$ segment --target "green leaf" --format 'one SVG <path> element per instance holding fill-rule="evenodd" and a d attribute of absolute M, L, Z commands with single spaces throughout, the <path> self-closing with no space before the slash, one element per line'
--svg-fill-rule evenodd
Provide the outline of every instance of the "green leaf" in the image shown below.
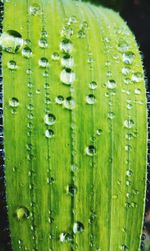
<path fill-rule="evenodd" d="M 64 251 L 71 250 L 134 251 L 139 249 L 144 211 L 146 176 L 147 131 L 146 93 L 141 58 L 135 38 L 119 15 L 111 10 L 85 3 L 67 0 L 43 0 L 25 1 L 13 0 L 5 2 L 5 9 L 3 25 L 3 32 L 0 38 L 0 45 L 3 51 L 4 107 L 4 126 L 6 170 L 5 174 L 9 220 L 13 250 L 40 251 L 56 250 Z"/>

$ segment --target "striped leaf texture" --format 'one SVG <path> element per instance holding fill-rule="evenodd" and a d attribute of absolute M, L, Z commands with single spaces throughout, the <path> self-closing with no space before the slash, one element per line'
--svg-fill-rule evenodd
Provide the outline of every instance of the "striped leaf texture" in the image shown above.
<path fill-rule="evenodd" d="M 146 94 L 143 70 L 140 53 L 133 34 L 118 14 L 111 10 L 80 1 L 62 0 L 12 0 L 5 1 L 4 9 L 3 32 L 0 37 L 0 46 L 3 52 L 4 126 L 5 166 L 5 179 L 7 196 L 8 214 L 12 245 L 13 251 L 74 251 L 135 251 L 139 250 L 144 210 L 147 156 L 147 123 Z"/>

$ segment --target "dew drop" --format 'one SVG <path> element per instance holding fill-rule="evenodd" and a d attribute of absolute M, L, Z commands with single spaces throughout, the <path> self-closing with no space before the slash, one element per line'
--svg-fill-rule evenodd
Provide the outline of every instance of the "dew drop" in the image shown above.
<path fill-rule="evenodd" d="M 54 184 L 55 180 L 53 177 L 49 177 L 51 178 L 47 178 L 47 184 L 52 185 L 50 184 Z"/>
<path fill-rule="evenodd" d="M 10 60 L 7 64 L 8 69 L 12 70 L 16 70 L 17 69 L 17 65 L 15 61 L 14 60 Z"/>
<path fill-rule="evenodd" d="M 32 55 L 32 51 L 29 47 L 25 47 L 24 49 L 23 47 L 22 54 L 25 58 L 30 58 Z"/>
<path fill-rule="evenodd" d="M 76 17 L 74 16 L 69 17 L 69 21 L 68 19 L 69 24 L 74 23 L 78 22 L 77 21 Z"/>
<path fill-rule="evenodd" d="M 118 45 L 118 50 L 122 52 L 124 52 L 128 50 L 129 46 L 126 41 L 120 41 Z"/>
<path fill-rule="evenodd" d="M 130 78 L 125 78 L 124 81 L 125 85 L 126 83 L 127 85 L 132 83 Z"/>
<path fill-rule="evenodd" d="M 17 207 L 16 214 L 15 212 L 17 219 L 18 221 L 19 219 L 19 221 L 24 219 L 28 219 L 30 215 L 30 214 L 29 210 L 25 207 L 19 207 L 18 209 Z"/>
<path fill-rule="evenodd" d="M 15 54 L 16 53 L 22 48 L 24 42 L 23 41 L 22 37 L 20 33 L 14 30 L 8 30 L 8 31 L 1 34 L 0 39 L 0 47 L 3 51 L 7 51 L 6 52 Z"/>
<path fill-rule="evenodd" d="M 122 70 L 122 74 L 124 75 L 128 75 L 130 73 L 131 69 L 128 67 L 123 67 Z"/>
<path fill-rule="evenodd" d="M 116 80 L 109 80 L 106 85 L 108 89 L 113 89 L 117 87 L 117 85 L 115 81 Z"/>
<path fill-rule="evenodd" d="M 56 103 L 59 104 L 63 104 L 64 100 L 64 97 L 60 95 L 56 97 Z"/>
<path fill-rule="evenodd" d="M 29 13 L 34 16 L 40 15 L 41 14 L 41 10 L 40 5 L 35 3 L 36 4 L 32 4 L 29 8 Z"/>
<path fill-rule="evenodd" d="M 67 69 L 63 69 L 60 75 L 60 79 L 63 83 L 67 85 L 71 85 L 75 80 L 75 73 L 69 68 L 65 68 Z"/>
<path fill-rule="evenodd" d="M 72 196 L 74 196 L 75 195 L 77 191 L 77 187 L 74 185 L 69 185 L 67 188 L 67 192 Z"/>
<path fill-rule="evenodd" d="M 11 107 L 18 107 L 19 105 L 19 100 L 16 98 L 14 97 L 10 99 L 9 104 Z"/>
<path fill-rule="evenodd" d="M 47 68 L 49 66 L 48 59 L 44 57 L 42 57 L 39 61 L 39 66 L 42 68 Z"/>
<path fill-rule="evenodd" d="M 94 156 L 96 154 L 96 150 L 95 146 L 91 145 L 89 145 L 86 149 L 86 154 L 90 156 Z"/>
<path fill-rule="evenodd" d="M 97 83 L 95 81 L 91 81 L 93 82 L 90 82 L 89 87 L 90 89 L 95 90 L 97 87 Z"/>
<path fill-rule="evenodd" d="M 141 90 L 139 89 L 135 89 L 135 91 L 134 91 L 136 95 L 137 95 L 141 94 Z"/>
<path fill-rule="evenodd" d="M 124 125 L 125 127 L 130 129 L 134 127 L 134 125 L 135 125 L 133 120 L 129 119 L 124 121 Z"/>
<path fill-rule="evenodd" d="M 46 139 L 47 138 L 53 138 L 54 136 L 54 131 L 50 129 L 47 129 L 45 132 Z"/>
<path fill-rule="evenodd" d="M 128 169 L 126 172 L 126 174 L 128 177 L 132 176 L 133 173 L 132 170 Z"/>
<path fill-rule="evenodd" d="M 132 77 L 132 81 L 138 83 L 142 81 L 143 80 L 143 76 L 142 73 L 138 72 L 137 72 L 133 74 Z"/>
<path fill-rule="evenodd" d="M 60 44 L 60 48 L 63 52 L 68 53 L 70 53 L 72 50 L 73 46 L 70 40 L 68 39 L 64 39 Z"/>
<path fill-rule="evenodd" d="M 73 233 L 75 234 L 80 233 L 84 231 L 84 225 L 80 222 L 78 221 L 74 223 L 73 226 Z"/>
<path fill-rule="evenodd" d="M 102 129 L 97 129 L 96 133 L 99 137 L 102 133 Z"/>
<path fill-rule="evenodd" d="M 126 245 L 122 245 L 121 248 L 122 251 L 128 251 L 128 247 Z"/>
<path fill-rule="evenodd" d="M 73 34 L 74 33 L 72 28 L 71 28 L 67 26 L 68 27 L 63 27 L 63 29 L 61 31 L 61 36 L 66 38 L 67 39 L 71 38 L 71 37 Z"/>
<path fill-rule="evenodd" d="M 38 43 L 40 48 L 47 48 L 48 46 L 48 44 L 47 39 L 43 38 L 41 38 Z"/>
<path fill-rule="evenodd" d="M 86 98 L 87 105 L 88 104 L 95 104 L 96 100 L 96 99 L 95 95 L 91 94 L 89 94 Z"/>
<path fill-rule="evenodd" d="M 59 53 L 55 52 L 52 54 L 52 60 L 54 61 L 58 61 L 60 58 Z"/>
<path fill-rule="evenodd" d="M 68 54 L 65 54 L 61 60 L 61 63 L 63 67 L 68 68 L 72 68 L 74 65 L 74 61 L 73 57 Z"/>
<path fill-rule="evenodd" d="M 123 54 L 123 62 L 128 65 L 131 65 L 133 62 L 135 58 L 135 54 L 132 52 L 130 51 Z"/>
<path fill-rule="evenodd" d="M 56 118 L 53 114 L 49 113 L 51 114 L 46 114 L 44 118 L 45 124 L 48 125 L 52 125 L 56 123 Z"/>
<path fill-rule="evenodd" d="M 65 108 L 70 110 L 74 109 L 76 105 L 75 100 L 71 97 L 67 97 L 64 102 L 64 106 Z"/>
<path fill-rule="evenodd" d="M 108 118 L 112 120 L 115 116 L 116 115 L 112 112 L 109 112 L 108 114 Z"/>
<path fill-rule="evenodd" d="M 60 241 L 61 242 L 68 241 L 72 241 L 72 237 L 69 233 L 63 232 L 62 232 L 59 237 Z"/>

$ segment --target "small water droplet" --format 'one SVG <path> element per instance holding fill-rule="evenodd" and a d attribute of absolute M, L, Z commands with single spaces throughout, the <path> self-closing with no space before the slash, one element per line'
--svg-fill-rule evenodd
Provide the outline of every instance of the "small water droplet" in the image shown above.
<path fill-rule="evenodd" d="M 128 177 L 132 176 L 133 173 L 132 170 L 128 169 L 126 172 L 126 174 Z"/>
<path fill-rule="evenodd" d="M 29 8 L 29 13 L 34 16 L 40 15 L 41 13 L 41 9 L 39 4 L 36 3 L 32 4 Z"/>
<path fill-rule="evenodd" d="M 121 248 L 122 251 L 128 251 L 128 247 L 126 245 L 122 245 Z"/>
<path fill-rule="evenodd" d="M 77 191 L 77 187 L 74 185 L 68 185 L 67 190 L 68 193 L 72 196 L 74 196 L 75 195 Z"/>
<path fill-rule="evenodd" d="M 141 90 L 139 89 L 135 89 L 135 91 L 134 91 L 136 95 L 137 95 L 141 94 Z"/>
<path fill-rule="evenodd" d="M 56 123 L 56 118 L 53 114 L 49 113 L 51 114 L 46 114 L 44 118 L 45 124 L 48 125 L 52 125 Z"/>
<path fill-rule="evenodd" d="M 85 38 L 86 37 L 86 33 L 84 29 L 85 28 L 81 28 L 78 32 L 78 38 Z"/>
<path fill-rule="evenodd" d="M 132 81 L 138 83 L 142 81 L 143 79 L 143 74 L 139 72 L 137 72 L 133 74 L 132 77 Z"/>
<path fill-rule="evenodd" d="M 70 53 L 72 50 L 73 46 L 70 40 L 68 39 L 64 39 L 60 44 L 60 48 L 63 52 L 68 53 Z"/>
<path fill-rule="evenodd" d="M 95 95 L 91 94 L 89 94 L 86 98 L 87 105 L 88 104 L 95 104 L 96 103 L 96 99 Z"/>
<path fill-rule="evenodd" d="M 90 82 L 89 87 L 90 89 L 95 90 L 97 87 L 97 83 L 95 81 L 91 81 L 93 82 Z"/>
<path fill-rule="evenodd" d="M 52 185 L 50 184 L 54 184 L 55 180 L 53 177 L 49 177 L 51 178 L 47 178 L 47 184 Z"/>
<path fill-rule="evenodd" d="M 38 43 L 40 48 L 47 48 L 48 46 L 48 44 L 47 39 L 43 38 L 40 38 L 40 39 Z"/>
<path fill-rule="evenodd" d="M 73 57 L 66 53 L 61 60 L 62 67 L 63 66 L 66 68 L 72 68 L 74 65 L 74 61 Z"/>
<path fill-rule="evenodd" d="M 16 98 L 14 97 L 10 99 L 9 104 L 11 107 L 18 107 L 19 105 L 19 100 Z"/>
<path fill-rule="evenodd" d="M 55 52 L 52 54 L 52 60 L 54 61 L 58 61 L 60 58 L 59 53 Z"/>
<path fill-rule="evenodd" d="M 128 50 L 129 46 L 127 42 L 125 41 L 120 41 L 118 45 L 118 50 L 122 52 L 124 52 Z"/>
<path fill-rule="evenodd" d="M 72 28 L 68 26 L 64 27 L 63 27 L 61 31 L 61 36 L 67 38 L 65 39 L 70 39 L 73 34 L 74 33 Z"/>
<path fill-rule="evenodd" d="M 73 233 L 75 234 L 80 233 L 84 231 L 84 227 L 83 223 L 82 223 L 78 221 L 74 223 L 73 226 Z"/>
<path fill-rule="evenodd" d="M 39 61 L 39 66 L 43 68 L 47 68 L 49 65 L 48 59 L 44 57 L 42 57 Z"/>
<path fill-rule="evenodd" d="M 136 55 L 132 52 L 130 51 L 123 54 L 123 62 L 128 65 L 130 65 L 134 62 L 135 56 Z"/>
<path fill-rule="evenodd" d="M 74 16 L 69 17 L 69 21 L 68 19 L 69 24 L 74 23 L 78 22 L 77 21 L 76 17 Z"/>
<path fill-rule="evenodd" d="M 7 67 L 11 70 L 16 70 L 17 69 L 17 65 L 15 61 L 14 60 L 10 60 L 7 64 Z"/>
<path fill-rule="evenodd" d="M 75 80 L 75 73 L 69 68 L 65 68 L 67 69 L 63 69 L 60 75 L 60 79 L 63 83 L 67 85 L 71 85 Z"/>
<path fill-rule="evenodd" d="M 102 129 L 97 129 L 96 133 L 99 137 L 102 133 Z"/>
<path fill-rule="evenodd" d="M 22 54 L 25 58 L 30 58 L 32 55 L 32 51 L 29 47 L 25 47 L 24 49 L 23 47 Z"/>
<path fill-rule="evenodd" d="M 45 136 L 48 138 L 53 138 L 54 136 L 54 131 L 50 129 L 47 129 L 45 132 Z"/>
<path fill-rule="evenodd" d="M 64 97 L 60 95 L 56 97 L 56 103 L 59 104 L 63 104 L 64 100 Z"/>
<path fill-rule="evenodd" d="M 132 83 L 131 79 L 130 78 L 126 78 L 123 80 L 126 85 L 127 83 L 127 85 Z"/>
<path fill-rule="evenodd" d="M 109 112 L 108 114 L 108 118 L 111 119 L 113 119 L 115 116 L 114 112 Z"/>
<path fill-rule="evenodd" d="M 17 207 L 16 214 L 15 212 L 17 219 L 18 221 L 19 219 L 19 221 L 24 219 L 28 219 L 30 215 L 30 214 L 29 210 L 25 207 L 19 207 L 18 209 Z"/>
<path fill-rule="evenodd" d="M 59 237 L 60 241 L 61 242 L 68 241 L 72 241 L 72 237 L 69 233 L 63 232 L 62 232 Z"/>
<path fill-rule="evenodd" d="M 8 30 L 8 31 L 1 34 L 0 39 L 0 47 L 3 51 L 7 51 L 6 52 L 15 54 L 16 53 L 22 48 L 24 42 L 20 33 L 14 30 Z"/>
<path fill-rule="evenodd" d="M 128 75 L 131 71 L 132 70 L 128 67 L 123 67 L 122 70 L 122 74 L 124 75 Z"/>
<path fill-rule="evenodd" d="M 70 110 L 74 109 L 76 105 L 75 100 L 71 97 L 67 97 L 64 102 L 64 106 L 65 108 Z"/>
<path fill-rule="evenodd" d="M 133 120 L 129 119 L 124 121 L 124 125 L 125 127 L 130 129 L 134 127 L 134 125 L 135 125 Z"/>
<path fill-rule="evenodd" d="M 86 154 L 90 156 L 92 156 L 96 154 L 96 150 L 95 146 L 91 145 L 89 145 L 86 149 Z"/>
<path fill-rule="evenodd" d="M 113 89 L 117 87 L 117 85 L 115 81 L 116 80 L 109 80 L 106 85 L 108 89 Z"/>

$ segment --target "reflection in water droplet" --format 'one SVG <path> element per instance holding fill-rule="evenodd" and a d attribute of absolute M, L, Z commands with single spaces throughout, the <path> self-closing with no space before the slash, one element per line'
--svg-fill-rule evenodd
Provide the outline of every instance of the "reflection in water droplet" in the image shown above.
<path fill-rule="evenodd" d="M 39 41 L 39 43 L 38 43 L 40 48 L 47 48 L 48 46 L 48 44 L 47 39 L 43 38 L 42 37 Z"/>
<path fill-rule="evenodd" d="M 117 85 L 115 81 L 116 80 L 109 80 L 106 85 L 108 89 L 113 89 L 117 87 Z"/>
<path fill-rule="evenodd" d="M 25 47 L 24 49 L 23 47 L 22 54 L 25 58 L 30 58 L 32 55 L 32 51 L 29 47 Z"/>
<path fill-rule="evenodd" d="M 15 61 L 14 60 L 10 60 L 7 64 L 7 67 L 11 70 L 16 70 L 17 69 L 17 65 Z"/>
<path fill-rule="evenodd" d="M 133 74 L 132 77 L 132 81 L 136 82 L 137 83 L 141 82 L 143 79 L 143 74 L 139 72 L 137 72 Z"/>
<path fill-rule="evenodd" d="M 15 212 L 17 219 L 18 221 L 19 219 L 19 221 L 24 219 L 28 219 L 30 215 L 30 214 L 29 210 L 25 207 L 19 207 L 18 209 L 17 207 L 16 214 Z"/>
<path fill-rule="evenodd" d="M 53 138 L 54 136 L 54 131 L 50 129 L 47 129 L 45 132 L 45 136 L 48 138 Z"/>
<path fill-rule="evenodd" d="M 52 125 L 56 123 L 56 117 L 52 114 L 46 114 L 44 118 L 45 124 L 50 125 Z"/>
<path fill-rule="evenodd" d="M 96 150 L 95 146 L 91 145 L 89 145 L 86 149 L 86 154 L 90 156 L 92 156 L 96 154 Z"/>
<path fill-rule="evenodd" d="M 60 95 L 56 97 L 56 103 L 59 104 L 63 104 L 64 98 L 64 97 Z"/>
<path fill-rule="evenodd" d="M 63 69 L 60 75 L 60 79 L 63 83 L 67 85 L 71 85 L 75 80 L 75 73 L 69 68 L 65 68 L 67 69 Z"/>
<path fill-rule="evenodd" d="M 34 16 L 36 16 L 41 14 L 41 9 L 39 4 L 35 3 L 36 4 L 32 4 L 29 8 L 29 13 Z"/>
<path fill-rule="evenodd" d="M 0 48 L 5 51 L 9 53 L 13 53 L 13 54 L 18 52 L 22 47 L 24 42 L 23 41 L 21 34 L 14 30 L 8 30 L 8 31 L 1 34 L 0 39 Z"/>
<path fill-rule="evenodd" d="M 54 61 L 58 61 L 60 58 L 59 54 L 56 52 L 55 51 L 52 55 L 52 60 Z"/>
<path fill-rule="evenodd" d="M 73 57 L 68 54 L 65 54 L 61 60 L 62 67 L 63 66 L 66 68 L 72 68 L 74 64 L 74 60 Z"/>
<path fill-rule="evenodd" d="M 10 99 L 9 104 L 11 107 L 18 107 L 19 105 L 19 100 L 16 98 L 14 97 Z"/>
<path fill-rule="evenodd" d="M 124 121 L 124 125 L 125 127 L 130 129 L 134 127 L 134 125 L 135 125 L 133 120 L 129 119 Z"/>
<path fill-rule="evenodd" d="M 65 52 L 68 53 L 70 53 L 72 50 L 73 46 L 70 40 L 68 39 L 64 39 L 60 44 L 60 49 Z"/>
<path fill-rule="evenodd" d="M 89 87 L 90 89 L 95 90 L 97 87 L 97 83 L 95 81 L 91 81 L 93 82 L 90 82 Z"/>
<path fill-rule="evenodd" d="M 70 110 L 74 109 L 76 105 L 75 100 L 71 97 L 67 97 L 64 102 L 64 106 L 65 108 Z"/>
<path fill-rule="evenodd" d="M 96 99 L 95 95 L 91 94 L 89 94 L 86 98 L 87 105 L 88 104 L 95 104 L 96 100 Z"/>
<path fill-rule="evenodd" d="M 80 233 L 84 231 L 84 225 L 80 222 L 78 221 L 74 223 L 73 226 L 73 233 L 75 234 Z"/>
<path fill-rule="evenodd" d="M 123 54 L 123 62 L 126 64 L 131 65 L 133 62 L 135 58 L 135 54 L 132 52 L 127 52 Z"/>
<path fill-rule="evenodd" d="M 49 66 L 48 59 L 44 57 L 42 57 L 39 61 L 39 63 L 40 67 L 45 68 L 47 68 Z"/>

